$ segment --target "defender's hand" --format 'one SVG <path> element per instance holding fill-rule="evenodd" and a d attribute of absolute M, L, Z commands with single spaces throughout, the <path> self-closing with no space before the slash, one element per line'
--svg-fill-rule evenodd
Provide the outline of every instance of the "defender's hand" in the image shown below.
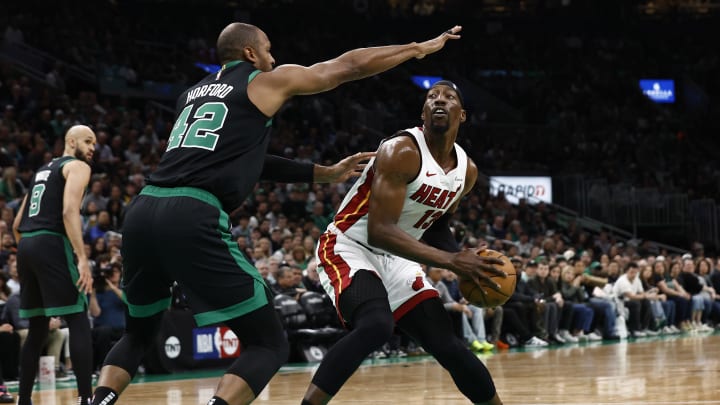
<path fill-rule="evenodd" d="M 422 59 L 427 55 L 438 51 L 443 48 L 446 42 L 451 39 L 459 39 L 462 37 L 456 34 L 461 31 L 463 27 L 457 25 L 452 28 L 444 32 L 437 37 L 433 39 L 418 44 L 422 53 L 415 58 Z"/>
<path fill-rule="evenodd" d="M 342 183 L 352 177 L 356 177 L 360 176 L 366 166 L 366 163 L 360 163 L 367 161 L 376 155 L 376 152 L 360 152 L 347 157 L 332 166 L 316 166 L 317 172 L 314 181 L 318 183 Z"/>

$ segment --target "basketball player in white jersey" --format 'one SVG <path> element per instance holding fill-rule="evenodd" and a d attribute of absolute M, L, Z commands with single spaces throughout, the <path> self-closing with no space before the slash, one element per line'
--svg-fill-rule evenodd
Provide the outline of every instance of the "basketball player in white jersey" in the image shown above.
<path fill-rule="evenodd" d="M 423 126 L 400 131 L 380 145 L 377 154 L 342 202 L 334 221 L 320 238 L 316 252 L 321 283 L 332 299 L 341 318 L 352 330 L 330 349 L 313 378 L 302 403 L 316 405 L 327 403 L 369 354 L 383 345 L 392 335 L 395 324 L 420 344 L 449 371 L 460 391 L 474 403 L 501 404 L 488 370 L 454 333 L 451 323 L 437 292 L 426 278 L 419 263 L 446 268 L 465 278 L 483 279 L 496 286 L 487 275 L 506 275 L 492 266 L 500 261 L 478 256 L 476 250 L 460 250 L 450 231 L 448 221 L 462 197 L 469 192 L 476 182 L 478 169 L 462 148 L 455 143 L 459 126 L 466 118 L 461 92 L 450 80 L 434 83 L 427 93 L 422 113 Z"/>

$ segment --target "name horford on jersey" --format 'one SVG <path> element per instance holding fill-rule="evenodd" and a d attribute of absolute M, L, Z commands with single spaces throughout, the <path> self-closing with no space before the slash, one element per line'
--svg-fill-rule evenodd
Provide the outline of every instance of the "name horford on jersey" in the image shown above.
<path fill-rule="evenodd" d="M 398 226 L 404 231 L 417 239 L 421 238 L 424 232 L 454 204 L 462 195 L 467 169 L 467 156 L 465 152 L 459 145 L 455 144 L 454 148 L 458 162 L 455 168 L 446 173 L 439 164 L 435 161 L 428 148 L 422 129 L 417 127 L 408 129 L 402 132 L 413 137 L 418 145 L 421 155 L 421 166 L 418 176 L 407 185 L 405 201 L 399 220 Z M 334 219 L 334 227 L 350 238 L 362 243 L 367 243 L 367 217 L 372 183 L 374 174 L 373 168 L 374 158 L 345 197 Z"/>

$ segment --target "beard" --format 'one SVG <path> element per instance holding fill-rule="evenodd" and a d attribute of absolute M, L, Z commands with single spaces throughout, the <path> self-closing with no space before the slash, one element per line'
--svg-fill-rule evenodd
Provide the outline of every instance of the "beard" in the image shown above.
<path fill-rule="evenodd" d="M 74 156 L 76 158 L 87 163 L 89 163 L 89 162 L 85 154 L 86 153 L 84 153 L 78 149 L 76 149 Z"/>
<path fill-rule="evenodd" d="M 429 129 L 432 134 L 440 135 L 444 135 L 449 129 L 449 122 L 446 120 L 444 123 L 440 123 L 435 121 L 431 121 L 430 124 Z"/>

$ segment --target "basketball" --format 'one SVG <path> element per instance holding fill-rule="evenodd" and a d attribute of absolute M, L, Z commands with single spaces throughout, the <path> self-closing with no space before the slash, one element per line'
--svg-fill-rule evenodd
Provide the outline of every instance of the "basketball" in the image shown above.
<path fill-rule="evenodd" d="M 497 275 L 490 275 L 492 281 L 500 285 L 500 292 L 494 290 L 489 287 L 486 281 L 480 279 L 480 284 L 484 286 L 487 293 L 486 295 L 473 280 L 463 279 L 459 279 L 459 288 L 462 295 L 469 303 L 481 307 L 495 307 L 503 304 L 507 301 L 514 291 L 516 286 L 516 270 L 508 257 L 497 251 L 487 249 L 478 253 L 478 255 L 502 259 L 503 265 L 493 265 L 507 273 L 507 279 Z"/>

